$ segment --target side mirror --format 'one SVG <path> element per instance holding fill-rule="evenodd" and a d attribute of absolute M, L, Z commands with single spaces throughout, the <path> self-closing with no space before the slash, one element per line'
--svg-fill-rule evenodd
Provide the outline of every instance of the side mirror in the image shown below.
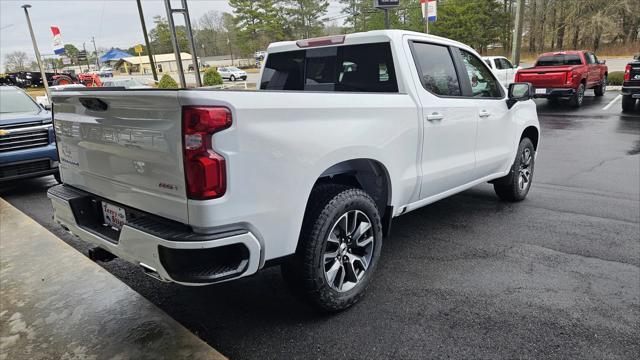
<path fill-rule="evenodd" d="M 510 110 L 517 102 L 522 101 L 526 101 L 533 98 L 533 88 L 531 83 L 509 83 L 508 94 L 507 105 Z"/>
<path fill-rule="evenodd" d="M 606 64 L 606 60 L 598 60 L 598 64 L 602 65 Z"/>

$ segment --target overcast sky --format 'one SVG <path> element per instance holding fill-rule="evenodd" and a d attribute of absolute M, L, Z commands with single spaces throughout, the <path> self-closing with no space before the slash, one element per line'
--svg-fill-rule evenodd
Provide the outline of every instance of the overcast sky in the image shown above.
<path fill-rule="evenodd" d="M 135 0 L 26 0 L 22 1 L 0 0 L 0 71 L 4 71 L 4 59 L 6 54 L 15 51 L 24 51 L 35 60 L 22 4 L 32 5 L 29 11 L 41 54 L 53 54 L 50 26 L 59 26 L 64 44 L 72 43 L 81 49 L 84 41 L 88 50 L 94 51 L 91 36 L 94 36 L 98 48 L 120 47 L 126 49 L 137 43 L 144 43 Z M 232 12 L 227 0 L 187 0 L 192 21 L 194 24 L 202 14 L 211 10 Z M 152 17 L 159 15 L 167 17 L 163 0 L 142 0 L 143 9 L 148 30 L 153 27 Z M 341 8 L 337 0 L 331 2 L 328 12 L 328 17 L 339 15 Z M 172 0 L 173 8 L 179 8 L 182 1 Z M 183 24 L 182 18 L 178 13 L 175 17 L 177 24 Z"/>

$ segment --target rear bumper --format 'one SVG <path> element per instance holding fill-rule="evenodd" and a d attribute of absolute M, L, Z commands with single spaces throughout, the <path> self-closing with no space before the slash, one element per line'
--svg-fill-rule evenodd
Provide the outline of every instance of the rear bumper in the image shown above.
<path fill-rule="evenodd" d="M 540 98 L 548 98 L 565 97 L 569 97 L 573 96 L 576 92 L 576 90 L 572 88 L 546 88 L 546 92 L 541 94 L 535 93 L 535 97 Z"/>
<path fill-rule="evenodd" d="M 629 96 L 639 95 L 640 93 L 640 86 L 623 86 L 621 90 L 621 94 L 625 96 L 631 95 Z"/>
<path fill-rule="evenodd" d="M 48 196 L 51 200 L 54 211 L 54 219 L 75 236 L 86 242 L 104 249 L 126 261 L 141 266 L 146 273 L 160 280 L 195 286 L 208 284 L 235 279 L 253 274 L 259 269 L 261 250 L 260 243 L 250 231 L 242 229 L 227 229 L 217 234 L 200 234 L 192 232 L 188 226 L 125 207 L 128 220 L 119 232 L 109 236 L 109 230 L 100 229 L 101 213 L 100 198 L 66 185 L 58 185 L 49 189 Z"/>

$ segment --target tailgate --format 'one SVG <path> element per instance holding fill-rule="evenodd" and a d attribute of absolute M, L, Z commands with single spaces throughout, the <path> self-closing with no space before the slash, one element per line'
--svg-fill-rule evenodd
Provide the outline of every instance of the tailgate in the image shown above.
<path fill-rule="evenodd" d="M 531 82 L 535 88 L 543 88 L 564 87 L 567 81 L 566 77 L 569 70 L 563 69 L 548 69 L 541 68 L 537 69 L 532 69 L 520 70 L 518 73 L 518 82 Z"/>
<path fill-rule="evenodd" d="M 54 102 L 54 120 L 62 177 L 64 183 L 127 206 L 186 223 L 188 218 L 182 155 L 181 106 L 178 101 L 177 91 L 146 90 L 142 91 L 75 91 L 54 92 L 52 97 Z"/>

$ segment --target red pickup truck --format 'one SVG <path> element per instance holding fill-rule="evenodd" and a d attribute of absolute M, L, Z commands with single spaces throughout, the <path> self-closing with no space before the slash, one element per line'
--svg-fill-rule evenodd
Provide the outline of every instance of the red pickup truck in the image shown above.
<path fill-rule="evenodd" d="M 536 97 L 546 98 L 553 101 L 559 98 L 569 98 L 571 106 L 580 107 L 583 102 L 585 90 L 593 88 L 596 96 L 603 96 L 606 89 L 608 70 L 604 60 L 599 60 L 591 51 L 561 51 L 541 54 L 533 67 L 518 70 L 514 82 L 529 82 L 534 86 Z"/>

